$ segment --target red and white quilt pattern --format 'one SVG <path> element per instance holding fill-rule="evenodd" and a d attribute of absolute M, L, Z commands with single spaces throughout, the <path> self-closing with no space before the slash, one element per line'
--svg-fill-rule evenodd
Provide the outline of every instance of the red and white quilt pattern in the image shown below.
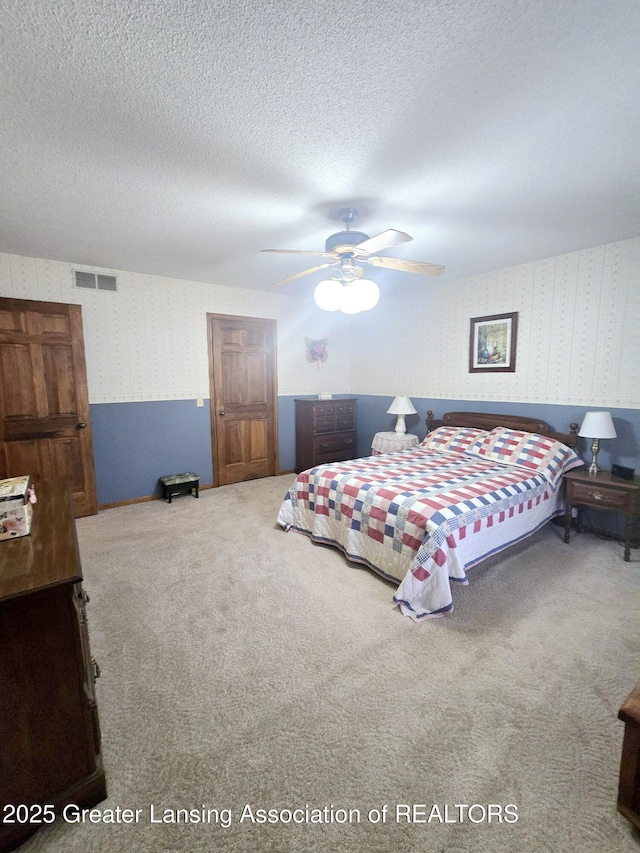
<path fill-rule="evenodd" d="M 460 541 L 485 528 L 492 527 L 549 499 L 554 493 L 545 475 L 453 452 L 441 452 L 419 447 L 397 453 L 323 465 L 301 473 L 289 489 L 280 510 L 278 521 L 286 529 L 292 528 L 322 542 L 337 545 L 353 560 L 363 562 L 388 577 L 396 574 L 385 570 L 385 552 L 396 566 L 407 564 L 408 572 L 393 600 L 415 621 L 443 614 L 453 608 L 449 581 L 468 583 L 463 567 L 455 559 L 455 549 Z M 549 517 L 555 513 L 556 501 L 549 501 Z M 434 591 L 432 596 L 419 590 L 424 584 Z M 402 596 L 411 587 L 410 600 Z M 473 564 L 487 554 L 479 554 Z M 381 547 L 370 546 L 371 540 Z"/>
<path fill-rule="evenodd" d="M 581 458 L 570 448 L 547 436 L 502 427 L 498 427 L 480 437 L 465 451 L 472 455 L 476 455 L 489 461 L 499 462 L 508 465 L 513 465 L 544 473 L 547 480 L 555 487 L 564 472 L 584 464 Z"/>

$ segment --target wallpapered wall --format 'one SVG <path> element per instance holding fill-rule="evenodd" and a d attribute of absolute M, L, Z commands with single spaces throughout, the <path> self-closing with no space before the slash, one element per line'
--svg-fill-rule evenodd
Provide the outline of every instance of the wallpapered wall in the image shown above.
<path fill-rule="evenodd" d="M 548 421 L 561 430 L 572 420 L 580 422 L 587 407 L 610 408 L 618 418 L 617 462 L 636 466 L 640 442 L 640 237 L 451 282 L 406 277 L 406 288 L 384 293 L 376 310 L 352 317 L 318 311 L 309 299 L 118 271 L 119 293 L 93 292 L 73 288 L 73 265 L 0 253 L 0 296 L 82 304 L 99 504 L 141 498 L 158 490 L 158 477 L 173 470 L 199 470 L 203 484 L 212 483 L 211 436 L 208 407 L 196 408 L 196 397 L 209 397 L 206 312 L 273 318 L 277 320 L 280 469 L 292 470 L 295 450 L 293 397 L 324 391 L 359 396 L 359 453 L 367 453 L 374 432 L 392 427 L 393 418 L 384 414 L 389 397 L 406 393 L 421 407 L 415 432 L 423 431 L 424 408 L 433 408 L 437 415 L 454 407 L 537 414 L 523 409 L 546 404 Z M 468 369 L 469 318 L 513 311 L 519 312 L 517 371 L 512 374 L 469 374 Z M 320 369 L 306 361 L 304 338 L 329 338 L 329 359 Z"/>
<path fill-rule="evenodd" d="M 640 408 L 640 237 L 451 282 L 425 281 L 408 275 L 407 290 L 383 295 L 378 308 L 354 318 L 317 310 L 311 301 L 269 293 L 118 271 L 119 293 L 83 291 L 72 287 L 72 264 L 0 254 L 0 296 L 82 304 L 91 403 L 181 399 L 208 397 L 208 363 L 205 314 L 212 312 L 276 318 L 278 330 L 278 389 L 281 396 L 321 392 L 394 395 L 399 393 L 441 399 L 496 400 Z M 513 311 L 519 312 L 517 371 L 512 374 L 470 374 L 468 370 L 469 318 Z M 319 369 L 305 360 L 304 336 L 329 339 L 329 360 Z"/>
<path fill-rule="evenodd" d="M 363 394 L 405 394 L 429 398 L 568 404 L 602 407 L 640 408 L 640 237 L 442 284 L 436 279 L 395 299 L 377 316 L 374 310 L 365 336 L 376 335 L 381 345 L 368 351 L 367 359 L 354 358 L 351 377 L 354 389 Z M 474 374 L 468 372 L 469 318 L 517 311 L 519 315 L 516 373 Z M 365 338 L 361 338 L 359 350 L 365 352 Z"/>
<path fill-rule="evenodd" d="M 258 291 L 117 271 L 118 293 L 81 290 L 73 286 L 74 265 L 0 253 L 0 296 L 77 304 L 82 305 L 90 403 L 105 403 L 162 400 L 186 400 L 209 396 L 206 312 L 276 319 L 278 340 L 278 390 L 281 395 L 316 394 L 328 387 L 337 393 L 350 391 L 350 352 L 346 316 L 320 312 L 312 301 Z M 329 338 L 329 359 L 320 369 L 306 361 L 305 336 L 316 339 Z M 77 266 L 81 269 L 95 270 L 86 266 Z"/>

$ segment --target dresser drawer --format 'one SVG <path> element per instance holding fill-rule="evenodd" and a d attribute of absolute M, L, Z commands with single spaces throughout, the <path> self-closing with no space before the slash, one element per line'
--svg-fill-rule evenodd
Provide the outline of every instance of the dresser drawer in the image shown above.
<path fill-rule="evenodd" d="M 333 454 L 347 451 L 353 455 L 342 458 L 352 458 L 356 450 L 356 434 L 353 430 L 348 432 L 335 432 L 329 435 L 324 436 L 320 436 L 315 439 L 315 451 L 318 456 L 329 457 Z M 331 457 L 330 461 L 336 457 Z"/>
<path fill-rule="evenodd" d="M 338 430 L 348 430 L 355 429 L 356 423 L 355 411 L 351 411 L 353 412 L 337 413 L 335 421 L 337 431 Z"/>
<path fill-rule="evenodd" d="M 356 403 L 353 401 L 337 401 L 335 404 L 335 411 L 337 415 L 349 414 L 355 416 L 356 407 Z"/>
<path fill-rule="evenodd" d="M 313 401 L 313 413 L 314 419 L 319 417 L 328 416 L 334 416 L 336 413 L 336 401 Z"/>
<path fill-rule="evenodd" d="M 627 492 L 622 491 L 618 491 L 609 487 L 605 488 L 599 487 L 598 483 L 590 484 L 579 482 L 572 482 L 569 489 L 569 501 L 573 504 L 578 504 L 583 503 L 592 506 L 600 506 L 607 508 L 625 510 L 630 509 L 632 496 Z"/>
<path fill-rule="evenodd" d="M 324 414 L 319 416 L 314 415 L 313 426 L 313 431 L 316 433 L 332 432 L 336 430 L 336 419 L 334 415 L 328 415 Z"/>
<path fill-rule="evenodd" d="M 350 461 L 354 458 L 354 450 L 344 450 L 342 451 L 338 451 L 326 454 L 319 454 L 313 466 L 326 465 L 331 465 L 335 463 Z"/>

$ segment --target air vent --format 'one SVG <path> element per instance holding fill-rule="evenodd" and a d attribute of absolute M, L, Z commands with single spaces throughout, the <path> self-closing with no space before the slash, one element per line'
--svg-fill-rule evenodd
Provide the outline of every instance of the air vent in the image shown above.
<path fill-rule="evenodd" d="M 74 270 L 75 282 L 75 287 L 86 289 L 117 292 L 117 280 L 115 276 L 78 270 Z"/>

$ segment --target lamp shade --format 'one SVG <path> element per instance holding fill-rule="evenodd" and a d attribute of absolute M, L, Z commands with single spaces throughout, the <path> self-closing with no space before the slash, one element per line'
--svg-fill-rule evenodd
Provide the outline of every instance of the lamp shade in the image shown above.
<path fill-rule="evenodd" d="M 405 415 L 417 413 L 409 397 L 403 396 L 396 396 L 386 413 L 397 415 L 395 430 L 396 434 L 406 434 Z"/>
<path fill-rule="evenodd" d="M 413 414 L 417 411 L 408 397 L 402 396 L 396 396 L 391 405 L 387 411 L 388 414 L 403 415 Z"/>
<path fill-rule="evenodd" d="M 591 412 L 587 412 L 577 435 L 583 437 L 605 439 L 616 438 L 617 434 L 610 413 L 605 411 L 595 411 Z"/>

